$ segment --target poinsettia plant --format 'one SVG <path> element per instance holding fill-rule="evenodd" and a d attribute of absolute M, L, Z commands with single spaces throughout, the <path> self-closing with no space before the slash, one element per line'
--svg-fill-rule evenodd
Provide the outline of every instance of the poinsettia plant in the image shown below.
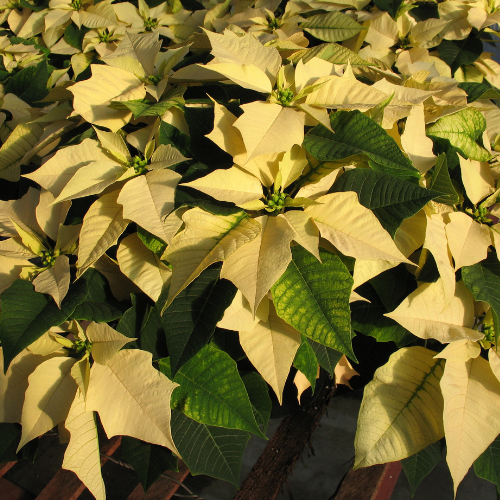
<path fill-rule="evenodd" d="M 169 1 L 55 0 L 5 2 L 1 2 L 0 65 L 0 339 L 2 351 L 0 381 L 0 462 L 34 456 L 37 437 L 57 426 L 60 440 L 68 443 L 62 467 L 73 470 L 98 500 L 106 498 L 100 465 L 98 426 L 109 436 L 122 436 L 122 458 L 132 464 L 146 490 L 164 469 L 175 469 L 180 457 L 194 474 L 206 474 L 238 484 L 243 452 L 251 434 L 264 438 L 270 416 L 296 411 L 302 401 L 313 398 L 318 378 L 334 377 L 337 383 L 365 386 L 355 441 L 355 468 L 402 460 L 413 490 L 439 460 L 444 440 L 455 491 L 470 467 L 500 488 L 497 450 L 500 445 L 500 260 L 500 109 L 500 66 L 484 48 L 499 41 L 500 2 L 496 1 L 330 0 Z"/>

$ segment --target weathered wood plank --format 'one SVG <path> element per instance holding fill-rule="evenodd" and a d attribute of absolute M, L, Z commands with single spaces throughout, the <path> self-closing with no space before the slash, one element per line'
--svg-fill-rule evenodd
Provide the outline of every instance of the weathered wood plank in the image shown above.
<path fill-rule="evenodd" d="M 0 498 L 3 500 L 34 500 L 34 495 L 26 491 L 22 488 L 3 477 L 0 477 Z"/>
<path fill-rule="evenodd" d="M 349 471 L 343 480 L 336 496 L 335 500 L 372 500 L 389 500 L 393 491 L 402 468 L 400 461 L 386 464 L 381 464 Z"/>

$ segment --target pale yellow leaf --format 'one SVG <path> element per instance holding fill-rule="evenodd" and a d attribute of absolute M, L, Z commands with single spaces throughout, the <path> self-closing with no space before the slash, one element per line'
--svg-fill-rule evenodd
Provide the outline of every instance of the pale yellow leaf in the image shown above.
<path fill-rule="evenodd" d="M 51 295 L 59 308 L 61 307 L 61 303 L 68 291 L 70 283 L 70 267 L 68 255 L 59 255 L 56 259 L 54 265 L 41 273 L 32 281 L 36 292 Z"/>
<path fill-rule="evenodd" d="M 325 127 L 332 132 L 331 124 L 328 112 L 328 110 L 323 107 L 315 106 L 305 103 L 298 103 L 296 106 L 307 114 L 306 125 L 311 125 L 307 122 L 307 118 L 312 119 L 314 125 L 321 124 Z"/>
<path fill-rule="evenodd" d="M 263 216 L 252 220 L 261 225 L 261 230 L 258 236 L 249 243 L 243 246 L 230 256 L 226 258 L 223 264 L 220 277 L 231 281 L 243 294 L 248 301 L 253 313 L 271 287 L 287 268 L 292 258 L 290 243 L 295 233 L 284 216 L 281 214 L 275 217 L 269 216 Z"/>
<path fill-rule="evenodd" d="M 222 149 L 232 156 L 245 155 L 246 151 L 242 138 L 238 130 L 233 126 L 237 118 L 225 107 L 214 101 L 214 128 L 206 137 L 211 140 Z"/>
<path fill-rule="evenodd" d="M 86 405 L 87 411 L 97 411 L 107 435 L 109 438 L 116 435 L 127 435 L 154 444 L 167 447 L 177 454 L 176 448 L 172 440 L 170 422 L 170 400 L 172 392 L 178 385 L 170 380 L 152 366 L 152 354 L 138 349 L 120 351 L 105 365 L 95 363 L 91 369 L 91 373 Z"/>
<path fill-rule="evenodd" d="M 443 19 L 430 18 L 424 21 L 417 22 L 412 28 L 409 35 L 409 40 L 412 45 L 422 47 L 427 49 L 435 46 L 439 44 L 441 39 L 437 36 L 450 21 Z"/>
<path fill-rule="evenodd" d="M 493 373 L 487 361 L 481 357 L 476 357 L 466 362 L 449 360 L 446 363 L 444 374 L 441 380 L 441 387 L 444 400 L 444 425 L 447 448 L 447 462 L 453 479 L 455 491 L 473 463 L 500 433 L 500 415 L 498 410 L 500 403 L 500 383 Z"/>
<path fill-rule="evenodd" d="M 155 150 L 151 157 L 151 162 L 149 168 L 152 170 L 166 169 L 176 164 L 180 163 L 189 159 L 183 156 L 176 148 L 169 144 L 167 145 L 162 144 Z M 154 140 L 149 143 L 154 147 Z"/>
<path fill-rule="evenodd" d="M 2 348 L 0 348 L 0 422 L 13 423 L 21 423 L 22 409 L 26 390 L 28 387 L 28 378 L 38 365 L 47 359 L 40 355 L 34 354 L 26 349 L 22 351 L 13 359 L 8 368 L 6 374 L 4 374 L 4 358 Z"/>
<path fill-rule="evenodd" d="M 450 343 L 439 353 L 434 358 L 443 358 L 448 360 L 465 362 L 472 358 L 475 358 L 480 355 L 481 351 L 480 345 L 476 342 L 472 342 L 466 339 L 458 340 Z"/>
<path fill-rule="evenodd" d="M 306 152 L 300 145 L 294 145 L 291 150 L 286 152 L 279 164 L 279 169 L 282 175 L 282 190 L 287 187 L 298 178 L 308 163 L 308 160 L 306 156 Z"/>
<path fill-rule="evenodd" d="M 182 176 L 171 170 L 164 169 L 149 172 L 145 175 L 138 176 L 128 181 L 122 189 L 117 199 L 117 203 L 123 205 L 123 217 L 132 220 L 151 233 L 163 240 L 167 241 L 163 219 L 171 212 L 174 207 L 174 199 L 175 189 Z"/>
<path fill-rule="evenodd" d="M 274 85 L 277 73 L 282 62 L 280 54 L 275 48 L 262 45 L 253 34 L 247 34 L 240 37 L 236 36 L 232 37 L 214 33 L 204 30 L 209 39 L 212 47 L 211 52 L 219 63 L 231 63 L 235 65 L 252 65 L 258 68 L 266 74 L 272 85 Z"/>
<path fill-rule="evenodd" d="M 460 0 L 457 0 L 452 2 L 443 2 L 438 5 L 439 19 L 449 21 L 449 22 L 438 35 L 447 40 L 462 40 L 466 38 L 472 29 L 472 27 L 467 18 L 470 5 Z"/>
<path fill-rule="evenodd" d="M 22 434 L 18 450 L 29 441 L 43 434 L 65 419 L 75 395 L 77 388 L 77 384 L 71 376 L 71 369 L 77 359 L 65 357 L 54 357 L 38 365 L 28 378 L 28 387 L 25 394 L 21 420 L 22 428 Z"/>
<path fill-rule="evenodd" d="M 433 359 L 435 353 L 422 347 L 412 347 L 401 349 L 392 354 L 387 363 L 376 371 L 373 379 L 365 388 L 359 415 L 355 441 L 356 456 L 354 468 L 396 461 L 409 457 L 442 438 L 444 433 L 443 424 L 443 401 L 439 384 L 443 371 L 444 360 Z"/>
<path fill-rule="evenodd" d="M 398 27 L 396 23 L 386 11 L 382 15 L 370 21 L 369 29 L 364 42 L 371 44 L 372 48 L 376 50 L 381 50 L 392 47 L 398 40 Z"/>
<path fill-rule="evenodd" d="M 340 384 L 345 385 L 352 389 L 348 381 L 354 376 L 359 375 L 359 373 L 355 371 L 349 361 L 345 355 L 343 355 L 338 362 L 334 369 L 335 381 L 336 385 Z M 361 300 L 366 300 L 365 298 Z"/>
<path fill-rule="evenodd" d="M 442 343 L 447 343 L 457 340 L 465 339 L 475 341 L 479 340 L 484 337 L 482 333 L 472 329 L 474 321 L 474 308 L 472 295 L 461 281 L 457 283 L 455 294 L 449 302 L 447 307 L 443 309 L 443 295 L 441 279 L 433 283 L 426 283 L 420 286 L 400 303 L 395 310 L 385 315 L 396 321 L 416 336 L 424 339 L 433 338 Z"/>
<path fill-rule="evenodd" d="M 301 342 L 301 334 L 278 316 L 273 305 L 270 305 L 268 320 L 259 322 L 252 331 L 239 331 L 240 343 L 248 358 L 257 370 L 273 389 L 281 405 L 282 401 L 282 394 L 293 360 Z"/>
<path fill-rule="evenodd" d="M 157 301 L 165 284 L 167 283 L 171 275 L 170 269 L 161 262 L 159 258 L 144 245 L 136 233 L 128 236 L 122 240 L 118 249 L 116 257 L 122 273 L 126 276 L 154 301 Z"/>
<path fill-rule="evenodd" d="M 475 205 L 485 197 L 493 193 L 495 184 L 490 171 L 490 167 L 488 162 L 481 162 L 474 160 L 465 159 L 459 154 L 458 154 L 462 176 L 462 180 L 468 197 Z"/>
<path fill-rule="evenodd" d="M 68 211 L 71 205 L 69 201 L 53 205 L 55 198 L 49 190 L 42 189 L 40 193 L 40 201 L 36 209 L 36 217 L 39 225 L 43 232 L 53 240 L 56 241 L 58 236 L 59 226 L 64 223 Z"/>
<path fill-rule="evenodd" d="M 239 65 L 232 63 L 208 63 L 205 68 L 218 73 L 224 76 L 228 79 L 244 88 L 264 93 L 272 93 L 272 84 L 268 76 L 260 69 L 254 65 L 246 64 Z"/>
<path fill-rule="evenodd" d="M 85 139 L 80 144 L 64 148 L 57 151 L 55 155 L 46 162 L 37 170 L 24 176 L 34 181 L 57 197 L 73 176 L 79 169 L 92 162 L 105 160 L 109 160 L 95 140 Z"/>
<path fill-rule="evenodd" d="M 171 244 L 161 258 L 170 262 L 173 267 L 173 272 L 167 305 L 171 303 L 175 296 L 197 277 L 202 271 L 215 262 L 224 261 L 241 247 L 255 239 L 260 234 L 261 228 L 259 223 L 242 212 L 226 216 L 217 216 L 198 208 L 194 208 L 186 212 L 182 217 L 186 228 L 174 237 Z"/>
<path fill-rule="evenodd" d="M 241 205 L 246 203 L 263 197 L 262 185 L 259 179 L 237 166 L 234 166 L 226 170 L 218 169 L 205 176 L 182 185 L 189 186 L 209 195 L 218 200 L 235 203 L 237 205 Z"/>
<path fill-rule="evenodd" d="M 296 197 L 305 197 L 314 200 L 328 193 L 329 189 L 332 187 L 336 180 L 343 172 L 343 165 L 341 162 L 336 169 L 332 162 L 326 162 L 329 163 L 328 167 L 334 168 L 328 173 L 315 182 L 307 184 L 298 190 Z"/>
<path fill-rule="evenodd" d="M 387 231 L 383 228 L 378 220 L 372 212 L 360 204 L 356 192 L 343 192 L 325 195 L 317 199 L 322 205 L 305 208 L 307 213 L 312 217 L 320 230 L 321 236 L 329 241 L 344 254 L 357 258 L 369 260 L 375 260 L 380 259 L 401 262 L 409 262 L 398 249 Z"/>
<path fill-rule="evenodd" d="M 71 375 L 77 384 L 79 388 L 78 393 L 82 395 L 85 399 L 87 394 L 90 377 L 90 367 L 89 358 L 90 357 L 86 356 L 74 364 L 71 370 Z"/>
<path fill-rule="evenodd" d="M 446 233 L 450 250 L 455 262 L 455 271 L 464 266 L 469 266 L 486 259 L 489 245 L 491 245 L 491 238 L 488 226 L 480 224 L 472 219 L 471 217 L 462 212 L 456 212 L 448 214 L 450 221 L 446 226 Z"/>
<path fill-rule="evenodd" d="M 490 348 L 488 351 L 488 356 L 490 367 L 493 373 L 500 382 L 500 356 L 499 356 L 494 348 Z"/>
<path fill-rule="evenodd" d="M 300 405 L 300 399 L 302 394 L 310 387 L 311 387 L 311 384 L 305 375 L 299 370 L 297 370 L 296 374 L 295 374 L 293 382 L 297 389 L 297 398 Z"/>
<path fill-rule="evenodd" d="M 12 220 L 11 222 L 22 241 L 22 244 L 32 252 L 38 256 L 42 256 L 45 251 L 47 251 L 47 247 L 46 247 L 42 237 L 25 225 L 20 221 L 18 223 Z"/>
<path fill-rule="evenodd" d="M 127 163 L 130 159 L 130 154 L 123 138 L 121 135 L 110 132 L 105 132 L 98 129 L 94 127 L 94 129 L 100 142 L 102 147 L 107 150 L 117 159 L 123 163 Z"/>
<path fill-rule="evenodd" d="M 225 310 L 223 318 L 217 323 L 217 326 L 224 329 L 236 331 L 252 331 L 259 321 L 267 321 L 269 313 L 269 299 L 264 297 L 258 307 L 254 315 L 247 300 L 243 295 L 241 291 L 237 290 L 236 294 L 230 306 Z"/>
<path fill-rule="evenodd" d="M 80 242 L 78 252 L 78 260 L 77 265 L 80 275 L 104 254 L 108 248 L 115 244 L 119 237 L 127 227 L 129 220 L 123 218 L 122 210 L 122 206 L 117 203 L 119 191 L 115 191 L 101 197 L 93 203 L 85 215 L 80 235 Z"/>
<path fill-rule="evenodd" d="M 283 156 L 283 152 L 275 152 L 257 156 L 246 162 L 246 153 L 234 158 L 234 162 L 239 166 L 259 179 L 264 186 L 268 187 L 272 186 L 279 170 L 279 162 Z"/>
<path fill-rule="evenodd" d="M 305 212 L 297 210 L 292 210 L 284 213 L 284 215 L 288 222 L 294 233 L 293 240 L 303 247 L 316 257 L 321 262 L 319 251 L 319 232 L 318 228 L 312 219 L 310 215 Z"/>
<path fill-rule="evenodd" d="M 448 244 L 446 233 L 446 225 L 441 214 L 433 214 L 427 218 L 427 225 L 425 239 L 422 247 L 429 250 L 434 258 L 441 278 L 444 296 L 443 309 L 447 305 L 454 295 L 456 283 L 455 278 L 455 270 L 453 266 L 452 257 Z"/>
<path fill-rule="evenodd" d="M 59 327 L 53 327 L 47 332 L 46 332 L 34 342 L 27 347 L 27 348 L 31 353 L 42 356 L 47 356 L 59 350 L 66 352 L 62 349 L 63 345 L 59 342 L 68 342 L 72 345 L 72 342 L 57 334 L 54 329 Z M 65 330 L 59 330 L 62 332 Z"/>
<path fill-rule="evenodd" d="M 86 331 L 86 335 L 91 344 L 91 355 L 95 362 L 104 365 L 108 364 L 123 346 L 129 342 L 138 339 L 127 337 L 118 332 L 105 323 L 99 323 L 91 322 Z"/>
<path fill-rule="evenodd" d="M 353 290 L 359 286 L 385 271 L 398 265 L 398 262 L 382 260 L 372 260 L 356 259 L 353 276 L 354 283 L 353 284 Z"/>
<path fill-rule="evenodd" d="M 408 155 L 414 166 L 422 173 L 426 172 L 435 165 L 437 158 L 432 151 L 433 143 L 431 139 L 426 136 L 425 128 L 424 105 L 413 106 L 406 122 L 405 130 L 401 137 L 402 145 L 405 151 Z"/>
<path fill-rule="evenodd" d="M 99 444 L 96 424 L 93 411 L 86 411 L 86 406 L 84 397 L 79 390 L 72 404 L 65 422 L 66 429 L 71 433 L 71 437 L 65 453 L 62 468 L 73 471 L 94 496 L 98 500 L 105 500 L 106 497 L 104 483 L 101 472 Z"/>
<path fill-rule="evenodd" d="M 61 192 L 54 202 L 55 203 L 82 197 L 99 194 L 106 188 L 115 182 L 124 171 L 122 165 L 117 165 L 117 161 L 103 160 L 102 161 L 94 162 L 82 167 L 76 172 L 68 183 Z"/>
<path fill-rule="evenodd" d="M 234 125 L 240 132 L 247 151 L 246 162 L 257 156 L 269 153 L 288 151 L 296 144 L 301 145 L 304 138 L 304 116 L 293 109 L 284 107 L 280 105 L 260 101 L 256 101 L 251 103 L 240 105 L 244 112 L 236 121 Z"/>
<path fill-rule="evenodd" d="M 119 68 L 96 64 L 91 66 L 92 70 L 92 77 L 77 83 L 68 89 L 74 94 L 74 112 L 80 115 L 88 122 L 110 128 L 113 133 L 127 124 L 132 115 L 130 111 L 115 110 L 108 107 L 111 100 L 131 100 L 145 98 L 145 89 L 140 79 L 132 73 Z"/>

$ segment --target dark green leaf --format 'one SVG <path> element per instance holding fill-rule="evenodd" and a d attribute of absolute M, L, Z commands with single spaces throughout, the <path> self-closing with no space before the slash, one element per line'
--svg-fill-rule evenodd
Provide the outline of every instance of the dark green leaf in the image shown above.
<path fill-rule="evenodd" d="M 304 374 L 311 385 L 312 392 L 314 393 L 316 381 L 318 361 L 314 352 L 314 351 L 308 341 L 307 337 L 302 336 L 302 341 L 300 346 L 296 353 L 293 363 L 294 366 Z"/>
<path fill-rule="evenodd" d="M 209 341 L 215 330 L 216 324 L 222 319 L 225 310 L 231 303 L 236 293 L 236 287 L 230 282 L 219 278 L 221 265 L 219 264 L 210 267 L 202 272 L 194 281 L 178 294 L 171 304 L 166 309 L 162 317 L 170 359 L 173 377 L 178 369 L 200 351 Z"/>
<path fill-rule="evenodd" d="M 479 99 L 500 99 L 500 94 L 498 91 L 483 83 L 471 82 L 462 82 L 458 84 L 458 87 L 464 90 L 467 94 L 467 99 L 468 103 L 474 102 Z"/>
<path fill-rule="evenodd" d="M 12 93 L 32 106 L 38 106 L 37 101 L 41 100 L 48 94 L 47 87 L 47 83 L 49 76 L 47 61 L 43 60 L 36 66 L 31 66 L 24 69 L 12 76 L 5 87 L 5 93 Z"/>
<path fill-rule="evenodd" d="M 15 423 L 0 423 L 0 463 L 9 462 L 25 459 L 34 461 L 38 445 L 38 439 L 34 439 L 21 448 L 16 455 L 16 451 L 19 444 L 22 432 L 22 429 L 20 425 Z"/>
<path fill-rule="evenodd" d="M 394 20 L 396 18 L 396 14 L 399 8 L 402 3 L 402 0 L 374 0 L 374 3 L 379 9 L 383 11 L 387 11 Z"/>
<path fill-rule="evenodd" d="M 260 374 L 256 372 L 248 372 L 240 374 L 244 384 L 254 411 L 255 418 L 259 426 L 263 427 L 263 432 L 266 432 L 272 408 L 272 402 L 268 392 L 268 386 Z"/>
<path fill-rule="evenodd" d="M 303 145 L 309 154 L 320 161 L 337 161 L 355 157 L 368 158 L 381 165 L 394 176 L 409 179 L 421 177 L 418 171 L 404 155 L 392 137 L 390 137 L 384 129 L 373 120 L 357 110 L 352 111 L 338 111 L 329 115 L 334 134 L 322 125 L 318 125 L 305 136 Z"/>
<path fill-rule="evenodd" d="M 180 183 L 175 191 L 175 208 L 178 208 L 182 206 L 195 207 L 200 207 L 209 212 L 216 215 L 230 215 L 241 211 L 241 208 L 237 207 L 232 203 L 219 201 L 193 188 L 184 186 Z"/>
<path fill-rule="evenodd" d="M 343 46 L 335 43 L 326 43 L 314 47 L 298 51 L 288 58 L 292 62 L 295 64 L 300 60 L 302 60 L 304 64 L 313 58 L 316 57 L 323 59 L 334 64 L 346 64 L 350 62 L 352 66 L 372 66 L 373 64 L 361 58 L 358 54 Z"/>
<path fill-rule="evenodd" d="M 342 353 L 338 351 L 318 343 L 308 338 L 308 342 L 312 349 L 317 359 L 320 366 L 333 376 L 335 368 L 338 362 L 342 356 Z"/>
<path fill-rule="evenodd" d="M 29 282 L 24 280 L 17 280 L 7 289 L 1 295 L 2 312 L 0 318 L 0 340 L 3 348 L 4 360 L 4 370 L 6 371 L 13 358 L 52 327 L 61 324 L 71 315 L 79 303 L 86 299 L 87 289 L 85 282 L 76 282 L 70 289 L 59 310 L 51 296 L 35 292 L 33 285 Z"/>
<path fill-rule="evenodd" d="M 239 430 L 222 428 L 199 423 L 189 418 L 179 411 L 172 410 L 171 422 L 173 439 L 192 475 L 204 474 L 227 481 L 238 487 L 243 453 L 250 437 L 250 433 Z"/>
<path fill-rule="evenodd" d="M 353 191 L 357 193 L 359 201 L 365 207 L 371 209 L 382 225 L 393 237 L 404 219 L 408 218 L 416 213 L 429 201 L 438 196 L 439 192 L 429 190 L 394 176 L 366 169 L 356 169 L 348 171 L 338 178 L 330 192 Z"/>
<path fill-rule="evenodd" d="M 122 317 L 116 328 L 117 331 L 130 338 L 137 338 L 137 340 L 127 344 L 127 348 L 136 348 L 151 352 L 154 360 L 168 356 L 168 352 L 165 337 L 165 333 L 158 309 L 150 305 L 149 300 L 144 294 L 135 295 L 131 294 L 132 307 L 125 312 Z"/>
<path fill-rule="evenodd" d="M 159 131 L 159 141 L 160 145 L 166 145 L 170 144 L 176 148 L 186 157 L 191 157 L 190 146 L 191 140 L 189 136 L 183 133 L 171 124 L 161 121 Z"/>
<path fill-rule="evenodd" d="M 87 288 L 87 293 L 84 300 L 76 307 L 71 315 L 71 319 L 92 321 L 99 322 L 109 322 L 117 319 L 121 317 L 124 310 L 125 304 L 118 302 L 112 295 L 108 282 L 97 270 L 90 268 L 84 274 L 79 281 L 85 281 Z"/>
<path fill-rule="evenodd" d="M 137 234 L 138 236 L 145 246 L 159 257 L 161 257 L 166 249 L 167 245 L 164 241 L 158 238 L 140 226 L 137 226 Z"/>
<path fill-rule="evenodd" d="M 371 279 L 369 282 L 375 290 L 381 302 L 388 312 L 393 311 L 401 302 L 405 298 L 417 288 L 417 284 L 414 275 L 408 272 L 404 263 L 385 271 Z"/>
<path fill-rule="evenodd" d="M 19 3 L 22 7 L 31 9 L 35 12 L 38 12 L 48 7 L 49 2 L 45 0 L 35 5 L 31 3 L 26 0 L 20 0 Z"/>
<path fill-rule="evenodd" d="M 466 266 L 462 268 L 462 278 L 467 287 L 472 293 L 476 300 L 487 302 L 491 307 L 494 324 L 495 335 L 497 346 L 500 338 L 500 265 L 495 252 L 490 252 L 485 260 L 471 266 Z"/>
<path fill-rule="evenodd" d="M 71 23 L 66 28 L 64 32 L 64 39 L 68 45 L 77 49 L 82 50 L 82 46 L 83 40 L 85 33 L 89 31 L 89 29 L 84 27 L 82 29 L 78 29 L 78 28 L 75 24 Z"/>
<path fill-rule="evenodd" d="M 496 485 L 498 493 L 500 490 L 500 436 L 498 436 L 488 447 L 484 452 L 474 463 L 474 470 L 477 476 L 491 482 Z"/>
<path fill-rule="evenodd" d="M 209 344 L 200 351 L 178 371 L 173 380 L 180 385 L 172 394 L 171 403 L 172 408 L 177 409 L 198 422 L 219 427 L 249 431 L 261 437 L 265 437 L 260 430 L 254 416 L 253 409 L 244 384 L 239 374 L 236 364 L 228 354 Z M 165 358 L 159 361 L 160 370 L 171 379 L 169 358 Z"/>
<path fill-rule="evenodd" d="M 429 185 L 430 189 L 437 191 L 443 194 L 435 198 L 434 201 L 438 203 L 442 203 L 450 205 L 456 205 L 459 201 L 459 197 L 452 183 L 449 172 L 446 155 L 447 154 L 443 153 L 439 155 L 435 166 L 432 175 Z"/>
<path fill-rule="evenodd" d="M 438 441 L 428 446 L 419 452 L 405 459 L 401 460 L 401 463 L 409 482 L 412 492 L 412 496 L 415 495 L 416 490 L 421 481 L 428 475 L 441 460 L 442 456 L 442 445 L 441 441 Z"/>
<path fill-rule="evenodd" d="M 278 315 L 302 334 L 324 345 L 335 349 L 355 359 L 352 349 L 349 304 L 349 299 L 353 282 L 351 275 L 339 257 L 327 251 L 320 249 L 321 264 L 315 257 L 302 247 L 297 246 L 292 248 L 292 260 L 284 273 L 271 288 L 274 303 Z"/>
<path fill-rule="evenodd" d="M 469 36 L 461 40 L 443 40 L 437 48 L 439 52 L 439 57 L 450 66 L 452 75 L 453 75 L 460 66 L 473 64 L 477 60 L 483 51 L 483 44 L 481 40 L 474 36 Z"/>
<path fill-rule="evenodd" d="M 167 470 L 174 471 L 178 471 L 178 459 L 170 450 L 164 447 L 145 442 L 135 438 L 127 436 L 123 436 L 121 442 L 120 449 L 120 457 L 132 466 L 138 477 L 145 491 Z"/>
<path fill-rule="evenodd" d="M 330 12 L 314 15 L 306 19 L 306 21 L 301 23 L 300 27 L 316 38 L 329 42 L 343 41 L 356 35 L 365 28 L 364 28 L 353 19 L 347 15 L 337 11 Z"/>

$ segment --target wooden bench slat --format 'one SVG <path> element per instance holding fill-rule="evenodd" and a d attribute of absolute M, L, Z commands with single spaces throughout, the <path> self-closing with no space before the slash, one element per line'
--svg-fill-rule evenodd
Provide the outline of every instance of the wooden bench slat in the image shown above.
<path fill-rule="evenodd" d="M 350 470 L 343 480 L 336 496 L 334 500 L 360 500 L 361 497 L 365 500 L 389 500 L 391 496 L 402 468 L 400 461 L 386 464 L 380 464 L 354 470 Z"/>
<path fill-rule="evenodd" d="M 3 500 L 34 500 L 34 495 L 25 490 L 14 483 L 10 481 L 3 477 L 0 477 L 0 498 Z"/>
<path fill-rule="evenodd" d="M 180 486 L 177 482 L 172 481 L 165 477 L 160 477 L 148 490 L 146 494 L 140 482 L 128 497 L 127 500 L 170 500 Z M 166 471 L 165 474 L 180 482 L 181 482 L 189 475 L 189 468 L 181 461 L 179 461 L 179 472 Z"/>
<path fill-rule="evenodd" d="M 0 478 L 1 478 L 18 462 L 14 461 L 12 462 L 6 462 L 2 464 L 0 464 Z"/>

